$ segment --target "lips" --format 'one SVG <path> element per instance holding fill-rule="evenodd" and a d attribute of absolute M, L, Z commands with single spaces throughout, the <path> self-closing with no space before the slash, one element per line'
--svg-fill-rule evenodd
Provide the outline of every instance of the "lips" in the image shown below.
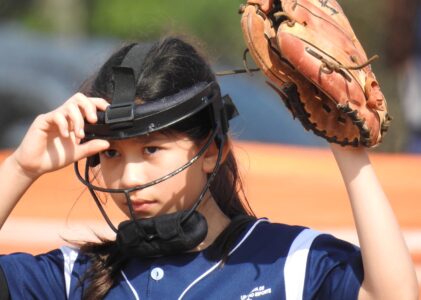
<path fill-rule="evenodd" d="M 136 212 L 140 212 L 147 211 L 153 206 L 159 202 L 155 200 L 131 200 L 132 206 L 134 211 Z"/>

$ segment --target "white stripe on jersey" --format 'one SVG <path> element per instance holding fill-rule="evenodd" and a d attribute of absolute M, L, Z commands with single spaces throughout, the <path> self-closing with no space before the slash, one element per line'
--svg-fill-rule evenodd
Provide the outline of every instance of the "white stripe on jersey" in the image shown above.
<path fill-rule="evenodd" d="M 123 270 L 121 270 L 121 273 L 129 287 L 133 294 L 136 300 L 140 300 L 139 296 L 135 289 L 128 279 Z"/>
<path fill-rule="evenodd" d="M 183 298 L 190 289 L 196 284 L 211 273 L 212 272 L 222 263 L 222 260 L 221 260 L 197 278 L 192 282 L 190 284 L 181 294 L 178 299 L 179 300 L 183 299 Z M 257 225 L 262 222 L 270 222 L 265 218 L 261 218 L 263 219 L 258 219 L 248 231 L 242 239 L 236 246 L 236 247 L 229 252 L 228 256 L 232 255 L 243 243 L 250 235 L 254 230 Z"/>
<path fill-rule="evenodd" d="M 79 253 L 79 249 L 70 247 L 68 246 L 61 246 L 60 249 L 63 255 L 64 261 L 64 276 L 65 280 L 66 290 L 67 299 L 69 299 L 71 282 L 71 275 L 73 270 L 74 264 L 77 258 Z"/>
<path fill-rule="evenodd" d="M 301 300 L 303 296 L 304 283 L 305 279 L 306 269 L 309 250 L 314 239 L 322 233 L 317 231 L 309 229 L 304 229 L 294 240 L 290 247 L 284 268 L 284 276 L 285 286 L 286 300 Z"/>

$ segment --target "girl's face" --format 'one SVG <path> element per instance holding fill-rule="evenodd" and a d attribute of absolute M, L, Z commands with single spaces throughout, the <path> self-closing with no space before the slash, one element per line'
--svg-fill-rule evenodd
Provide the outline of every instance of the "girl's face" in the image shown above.
<path fill-rule="evenodd" d="M 192 159 L 201 148 L 184 134 L 165 134 L 157 132 L 149 135 L 125 140 L 113 141 L 108 149 L 100 153 L 100 158 L 102 177 L 107 188 L 130 188 L 150 182 L 174 171 Z M 208 151 L 198 159 L 198 160 L 185 170 L 170 178 L 150 187 L 130 193 L 130 198 L 134 210 L 137 217 L 150 217 L 174 212 L 191 208 L 197 199 L 207 180 L 207 173 L 211 170 L 207 156 Z M 124 193 L 110 193 L 117 206 L 128 216 L 129 212 Z"/>

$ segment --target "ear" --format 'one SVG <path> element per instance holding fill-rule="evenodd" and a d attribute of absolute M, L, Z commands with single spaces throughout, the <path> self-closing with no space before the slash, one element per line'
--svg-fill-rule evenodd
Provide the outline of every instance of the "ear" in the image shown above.
<path fill-rule="evenodd" d="M 203 161 L 202 168 L 205 173 L 211 173 L 213 170 L 216 164 L 219 150 L 215 142 L 213 142 L 206 151 L 203 155 Z M 231 148 L 231 143 L 230 139 L 227 139 L 222 150 L 222 153 L 221 164 L 224 162 Z"/>

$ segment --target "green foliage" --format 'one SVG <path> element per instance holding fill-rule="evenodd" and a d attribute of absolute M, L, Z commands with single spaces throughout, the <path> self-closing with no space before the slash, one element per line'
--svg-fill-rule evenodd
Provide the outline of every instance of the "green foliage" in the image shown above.
<path fill-rule="evenodd" d="M 54 25 L 49 18 L 45 18 L 38 12 L 32 12 L 27 14 L 22 18 L 23 23 L 29 28 L 34 29 L 41 32 L 48 33 L 54 33 Z"/>
<path fill-rule="evenodd" d="M 206 48 L 215 56 L 227 54 L 230 59 L 236 56 L 241 57 L 243 46 L 238 9 L 242 1 L 238 0 L 234 1 L 218 0 L 211 1 L 189 0 L 170 1 L 166 0 L 155 1 L 151 0 L 142 1 L 130 0 L 108 1 L 95 0 L 92 5 L 89 21 L 92 34 L 111 35 L 127 39 L 153 39 L 167 33 L 180 33 L 195 36 L 206 43 Z"/>
<path fill-rule="evenodd" d="M 112 36 L 123 39 L 137 39 L 146 40 L 155 39 L 165 34 L 171 33 L 195 36 L 203 42 L 210 56 L 235 65 L 241 65 L 242 52 L 245 46 L 242 36 L 238 11 L 240 5 L 247 0 L 216 0 L 212 1 L 196 0 L 180 0 L 176 1 L 166 0 L 108 0 L 80 0 L 78 5 L 85 6 L 86 20 L 79 20 L 74 15 L 74 22 L 79 22 L 86 25 L 86 31 L 91 35 Z M 383 51 L 382 46 L 384 42 L 386 17 L 384 12 L 386 5 L 380 0 L 367 1 L 363 0 L 338 0 L 343 8 L 358 36 L 370 56 L 378 52 L 382 57 Z M 45 0 L 39 0 L 32 3 L 32 7 L 25 15 L 25 23 L 31 27 L 44 31 L 54 32 L 54 22 L 45 17 L 36 4 L 44 3 Z"/>
<path fill-rule="evenodd" d="M 384 1 L 374 0 L 367 1 L 365 0 L 354 0 L 350 1 L 342 0 L 338 0 L 343 9 L 345 14 L 348 18 L 354 30 L 356 35 L 364 47 L 369 57 L 376 53 L 380 54 L 380 56 L 383 56 L 384 52 L 383 46 L 387 28 L 386 24 L 388 17 L 386 14 L 387 5 L 385 5 Z"/>

